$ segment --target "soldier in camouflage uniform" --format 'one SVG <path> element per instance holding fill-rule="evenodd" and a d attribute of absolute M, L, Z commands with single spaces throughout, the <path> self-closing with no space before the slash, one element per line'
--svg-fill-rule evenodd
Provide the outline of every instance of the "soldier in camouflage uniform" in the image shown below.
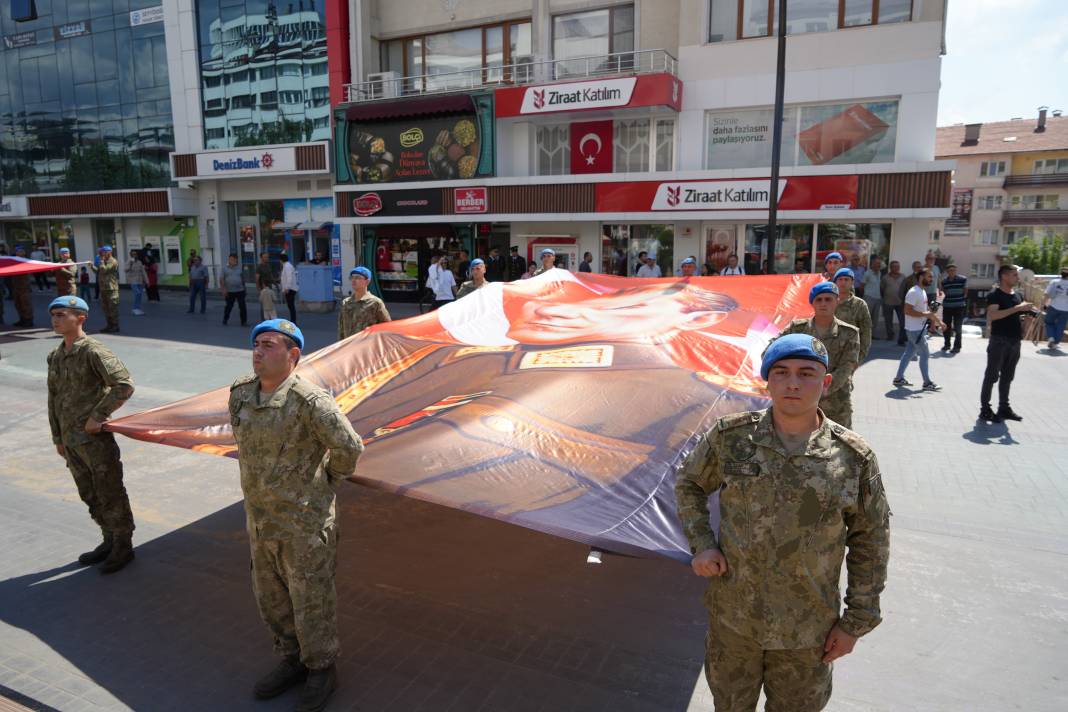
<path fill-rule="evenodd" d="M 294 372 L 304 341 L 300 329 L 284 318 L 262 322 L 252 330 L 254 375 L 239 379 L 231 387 L 229 411 L 238 451 L 251 551 L 253 588 L 261 616 L 273 634 L 275 651 L 283 658 L 277 667 L 254 686 L 254 695 L 261 700 L 274 697 L 307 678 L 297 711 L 322 710 L 336 686 L 335 662 L 339 647 L 337 634 L 335 576 L 337 535 L 334 486 L 352 474 L 364 445 L 330 395 Z"/>
<path fill-rule="evenodd" d="M 63 337 L 63 343 L 48 355 L 48 414 L 53 442 L 59 455 L 65 458 L 82 500 L 89 508 L 90 515 L 101 529 L 104 541 L 92 551 L 82 554 L 78 560 L 83 566 L 103 562 L 101 573 L 117 572 L 133 559 L 132 536 L 135 527 L 123 479 L 119 448 L 112 433 L 102 431 L 102 424 L 133 394 L 133 383 L 125 366 L 107 347 L 84 333 L 83 326 L 88 314 L 88 304 L 78 297 L 65 296 L 54 299 L 49 308 L 54 331 Z"/>
<path fill-rule="evenodd" d="M 694 573 L 710 578 L 704 600 L 709 613 L 705 671 L 717 712 L 753 712 L 763 685 L 767 712 L 815 712 L 824 708 L 831 695 L 832 661 L 852 651 L 856 641 L 881 622 L 879 597 L 884 587 L 889 551 L 889 512 L 875 455 L 861 437 L 819 415 L 819 393 L 831 383 L 826 349 L 817 339 L 801 334 L 778 338 L 764 354 L 761 371 L 773 400 L 770 410 L 727 415 L 701 436 L 679 471 L 676 487 L 678 513 L 691 548 Z M 720 526 L 718 536 L 709 524 L 708 498 L 719 491 Z M 848 575 L 844 612 L 840 612 L 840 574 L 844 557 Z"/>
<path fill-rule="evenodd" d="M 821 282 L 811 288 L 809 298 L 815 313 L 813 317 L 806 319 L 795 319 L 783 330 L 782 334 L 807 334 L 822 340 L 829 353 L 832 382 L 821 398 L 819 405 L 824 414 L 832 420 L 847 427 L 851 427 L 852 406 L 851 402 L 852 376 L 859 364 L 860 341 L 858 329 L 834 317 L 838 301 L 838 287 L 832 282 Z"/>
<path fill-rule="evenodd" d="M 68 266 L 55 270 L 56 284 L 57 296 L 67 296 L 76 294 L 76 287 L 78 276 L 78 270 L 76 265 L 70 257 L 70 249 L 65 247 L 59 250 L 60 258 L 59 262 Z"/>
<path fill-rule="evenodd" d="M 112 248 L 106 245 L 100 248 L 102 256 L 98 265 L 91 265 L 93 270 L 98 273 L 98 282 L 101 301 L 107 323 L 104 329 L 100 329 L 101 333 L 119 333 L 118 313 L 119 309 L 119 264 L 112 254 Z"/>
<path fill-rule="evenodd" d="M 537 276 L 554 268 L 555 266 L 555 251 L 550 248 L 545 248 L 540 251 L 541 266 L 534 271 L 534 276 Z"/>
<path fill-rule="evenodd" d="M 353 294 L 343 300 L 340 306 L 338 321 L 338 341 L 343 340 L 375 324 L 392 321 L 383 300 L 367 292 L 372 273 L 365 267 L 360 266 L 350 270 L 350 282 Z"/>
<path fill-rule="evenodd" d="M 462 283 L 456 295 L 457 300 L 482 288 L 487 284 L 485 277 L 486 268 L 485 263 L 482 259 L 477 258 L 470 263 L 469 268 L 471 279 Z"/>
<path fill-rule="evenodd" d="M 11 282 L 15 309 L 20 319 L 13 324 L 18 327 L 33 327 L 33 319 L 32 290 L 30 274 L 22 274 L 11 277 Z M 15 249 L 15 256 L 26 258 L 26 251 L 24 247 L 18 245 Z"/>
<path fill-rule="evenodd" d="M 836 318 L 858 328 L 860 341 L 859 363 L 863 363 L 870 349 L 873 328 L 868 304 L 854 293 L 855 275 L 851 268 L 841 268 L 835 273 L 833 281 L 839 289 L 839 300 L 835 314 Z"/>

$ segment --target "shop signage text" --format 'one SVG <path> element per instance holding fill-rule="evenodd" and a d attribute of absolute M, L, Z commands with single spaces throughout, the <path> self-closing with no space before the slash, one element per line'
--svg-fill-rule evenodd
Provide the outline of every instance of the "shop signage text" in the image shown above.
<path fill-rule="evenodd" d="M 659 186 L 651 207 L 652 210 L 691 210 L 767 209 L 770 199 L 770 180 L 748 180 L 744 181 L 663 183 Z M 778 195 L 780 198 L 788 181 L 779 179 Z"/>
<path fill-rule="evenodd" d="M 16 197 L 8 197 L 0 202 L 0 215 L 5 216 L 29 216 L 28 198 L 24 196 L 18 196 Z"/>
<path fill-rule="evenodd" d="M 4 36 L 4 44 L 7 49 L 14 49 L 23 47 L 32 46 L 37 44 L 36 36 L 36 32 L 25 32 L 16 34 Z"/>
<path fill-rule="evenodd" d="M 66 39 L 87 35 L 91 33 L 91 20 L 77 22 L 60 25 L 54 28 L 54 35 L 57 40 Z"/>
<path fill-rule="evenodd" d="M 439 188 L 425 190 L 391 190 L 357 193 L 338 193 L 338 208 L 347 214 L 339 214 L 339 217 L 396 217 L 426 215 L 441 215 L 443 206 L 442 201 L 442 192 Z M 351 213 L 347 212 L 351 205 Z"/>
<path fill-rule="evenodd" d="M 134 27 L 153 23 L 162 22 L 164 19 L 163 5 L 159 5 L 129 12 L 130 26 Z"/>
<path fill-rule="evenodd" d="M 353 210 L 356 215 L 362 217 L 366 217 L 381 211 L 383 207 L 381 197 L 378 193 L 371 192 L 361 195 L 353 200 Z"/>
<path fill-rule="evenodd" d="M 484 213 L 488 212 L 488 192 L 486 187 L 478 187 L 476 188 L 469 188 L 457 189 L 454 194 L 454 210 L 456 214 L 465 214 Z"/>
<path fill-rule="evenodd" d="M 664 73 L 621 78 L 579 81 L 537 86 L 503 88 L 496 91 L 497 117 L 506 117 L 611 108 L 624 108 L 658 106 L 668 106 L 676 110 L 681 110 L 681 82 L 677 77 Z"/>
<path fill-rule="evenodd" d="M 269 146 L 241 150 L 215 151 L 196 154 L 196 176 L 201 178 L 239 176 L 284 174 L 297 171 L 295 146 Z"/>
<path fill-rule="evenodd" d="M 710 180 L 688 181 L 598 183 L 595 187 L 596 212 L 696 211 L 768 210 L 771 188 L 769 179 L 747 179 L 743 180 Z M 851 209 L 856 206 L 858 177 L 854 175 L 802 176 L 780 179 L 778 187 L 779 210 L 789 210 Z"/>

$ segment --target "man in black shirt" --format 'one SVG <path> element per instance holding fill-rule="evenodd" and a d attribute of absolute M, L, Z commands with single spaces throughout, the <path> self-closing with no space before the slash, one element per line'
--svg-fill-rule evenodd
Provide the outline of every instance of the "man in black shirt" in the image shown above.
<path fill-rule="evenodd" d="M 981 406 L 980 419 L 998 423 L 1006 419 L 1019 421 L 1023 418 L 1015 413 L 1009 405 L 1009 391 L 1020 356 L 1020 349 L 1023 336 L 1022 314 L 1031 318 L 1034 314 L 1034 307 L 1013 290 L 1019 279 L 1017 266 L 1006 264 L 1000 267 L 998 273 L 998 286 L 987 295 L 988 306 L 987 317 L 990 328 L 987 364 L 981 391 Z M 994 382 L 999 383 L 999 408 L 995 414 L 990 403 Z"/>
<path fill-rule="evenodd" d="M 962 328 L 966 307 L 967 279 L 957 274 L 957 265 L 951 264 L 946 268 L 946 275 L 942 282 L 941 288 L 944 295 L 943 300 L 943 320 L 948 328 L 944 332 L 944 345 L 941 350 L 945 352 L 950 351 L 952 338 L 952 353 L 959 353 L 962 346 Z"/>
<path fill-rule="evenodd" d="M 503 259 L 500 255 L 499 248 L 493 247 L 490 251 L 489 256 L 486 260 L 486 267 L 485 280 L 492 282 L 497 282 L 506 281 L 506 266 Z"/>

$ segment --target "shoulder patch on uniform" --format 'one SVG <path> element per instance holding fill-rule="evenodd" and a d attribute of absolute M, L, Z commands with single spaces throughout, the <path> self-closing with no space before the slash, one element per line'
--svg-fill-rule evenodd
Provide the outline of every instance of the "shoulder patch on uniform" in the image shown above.
<path fill-rule="evenodd" d="M 831 428 L 833 435 L 848 446 L 864 459 L 871 457 L 873 453 L 871 448 L 859 434 L 840 425 L 834 424 Z"/>
<path fill-rule="evenodd" d="M 256 380 L 256 376 L 253 374 L 248 374 L 237 379 L 231 384 L 230 389 L 231 392 L 242 386 L 252 383 Z"/>
<path fill-rule="evenodd" d="M 759 421 L 762 413 L 758 411 L 743 411 L 745 412 L 735 413 L 721 417 L 717 423 L 716 429 L 722 431 L 746 425 L 752 424 Z"/>
<path fill-rule="evenodd" d="M 329 393 L 320 387 L 302 378 L 298 375 L 295 379 L 290 392 L 295 394 L 304 400 L 305 402 L 312 403 L 321 398 L 332 399 Z"/>
<path fill-rule="evenodd" d="M 849 323 L 842 320 L 836 318 L 836 320 L 840 329 L 844 328 L 850 331 L 859 333 L 859 329 L 855 326 Z"/>

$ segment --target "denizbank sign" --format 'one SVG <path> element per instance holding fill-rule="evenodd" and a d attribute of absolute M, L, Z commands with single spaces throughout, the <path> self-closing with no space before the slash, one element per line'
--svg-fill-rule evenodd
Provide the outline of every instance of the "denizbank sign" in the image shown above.
<path fill-rule="evenodd" d="M 263 176 L 292 172 L 296 170 L 296 154 L 294 146 L 264 146 L 232 150 L 207 152 L 196 154 L 197 177 L 206 178 L 210 177 L 219 178 L 254 175 Z"/>

